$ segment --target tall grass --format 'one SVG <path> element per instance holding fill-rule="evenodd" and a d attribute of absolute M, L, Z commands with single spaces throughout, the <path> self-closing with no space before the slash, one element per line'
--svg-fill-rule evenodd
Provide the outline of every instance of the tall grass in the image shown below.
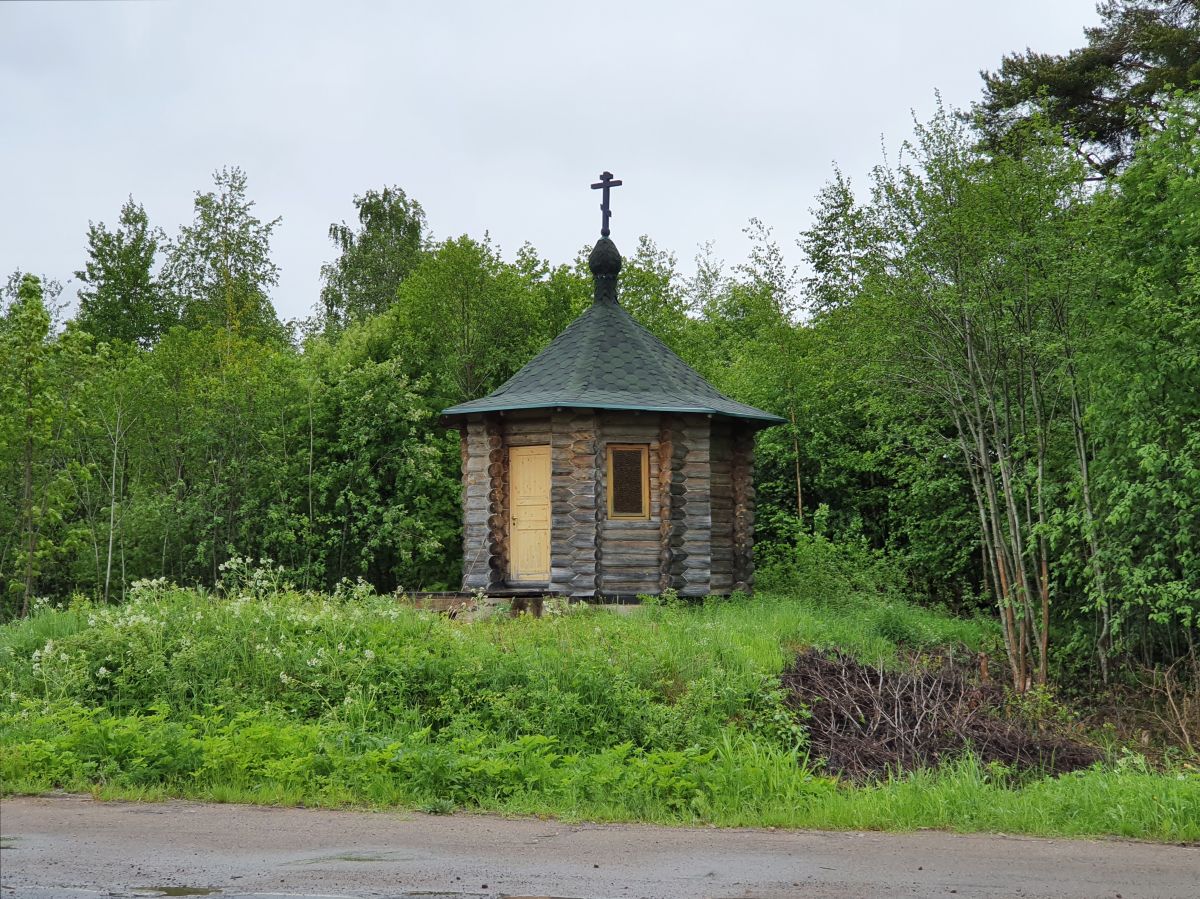
<path fill-rule="evenodd" d="M 1195 778 L 1164 776 L 1133 768 L 1098 769 L 1058 780 L 1011 783 L 1004 772 L 970 762 L 865 788 L 849 788 L 821 775 L 818 762 L 807 757 L 804 725 L 785 707 L 776 677 L 797 647 L 839 647 L 871 662 L 895 658 L 898 646 L 980 645 L 992 637 L 988 625 L 916 608 L 870 583 L 718 601 L 690 607 L 654 606 L 626 616 L 588 608 L 542 619 L 448 620 L 366 593 L 335 597 L 265 591 L 224 597 L 167 587 L 144 588 L 124 607 L 48 609 L 0 630 L 0 784 L 7 792 L 61 788 L 148 799 L 171 795 L 227 801 L 392 805 L 444 810 L 463 807 L 591 819 L 817 827 L 1001 829 L 1016 832 L 1138 835 L 1162 839 L 1200 839 L 1200 785 Z"/>

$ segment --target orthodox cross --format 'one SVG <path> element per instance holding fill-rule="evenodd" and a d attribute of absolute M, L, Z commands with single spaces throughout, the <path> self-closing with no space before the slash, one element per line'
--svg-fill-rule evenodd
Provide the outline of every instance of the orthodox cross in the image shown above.
<path fill-rule="evenodd" d="M 601 206 L 602 214 L 602 226 L 601 233 L 602 237 L 608 237 L 610 233 L 609 222 L 611 216 L 610 201 L 610 189 L 623 185 L 621 180 L 613 180 L 612 172 L 604 171 L 600 176 L 600 182 L 591 185 L 591 189 L 603 189 Z"/>

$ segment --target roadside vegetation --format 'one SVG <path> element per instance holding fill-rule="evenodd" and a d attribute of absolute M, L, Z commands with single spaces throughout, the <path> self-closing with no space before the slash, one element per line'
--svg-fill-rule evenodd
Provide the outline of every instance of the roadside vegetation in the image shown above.
<path fill-rule="evenodd" d="M 838 169 L 814 199 L 812 227 L 781 242 L 763 222 L 750 221 L 748 256 L 727 264 L 705 248 L 687 272 L 649 237 L 622 236 L 621 303 L 718 389 L 786 419 L 755 438 L 757 596 L 684 607 L 668 596 L 630 616 L 551 605 L 543 619 L 450 620 L 403 605 L 404 591 L 454 589 L 462 567 L 459 435 L 440 424 L 440 409 L 493 391 L 554 338 L 591 301 L 586 259 L 546 260 L 529 244 L 507 255 L 487 237 L 433 236 L 420 202 L 392 184 L 355 195 L 351 221 L 331 224 L 332 252 L 310 320 L 280 322 L 271 301 L 280 279 L 270 246 L 280 220 L 255 206 L 246 172 L 222 167 L 170 237 L 133 198 L 87 228 L 74 314 L 64 317 L 61 273 L 13 272 L 0 289 L 0 789 L 5 791 L 92 790 L 101 795 L 479 809 L 597 819 L 871 828 L 927 827 L 1200 840 L 1200 5 L 1174 0 L 1111 0 L 1077 51 L 1007 55 L 970 110 L 942 108 L 856 183 Z"/>
<path fill-rule="evenodd" d="M 500 614 L 467 621 L 417 610 L 359 584 L 328 595 L 297 592 L 282 582 L 278 570 L 235 564 L 217 593 L 143 582 L 123 606 L 97 606 L 80 599 L 64 609 L 42 608 L 0 630 L 0 777 L 5 792 L 92 791 L 104 797 L 166 798 L 289 804 L 400 806 L 436 812 L 469 809 L 599 820 L 884 829 L 927 827 L 1051 834 L 1112 834 L 1172 841 L 1200 839 L 1200 778 L 1181 765 L 1157 772 L 1138 756 L 1114 750 L 1095 766 L 1062 776 L 979 762 L 967 752 L 936 767 L 856 782 L 836 777 L 809 749 L 808 713 L 781 687 L 780 674 L 800 650 L 840 648 L 867 662 L 896 667 L 911 650 L 953 649 L 968 659 L 995 642 L 994 624 L 950 616 L 906 603 L 869 572 L 850 579 L 831 545 L 815 543 L 801 555 L 827 572 L 825 580 L 800 593 L 774 593 L 687 605 L 669 600 L 628 613 L 552 604 L 541 618 Z"/>

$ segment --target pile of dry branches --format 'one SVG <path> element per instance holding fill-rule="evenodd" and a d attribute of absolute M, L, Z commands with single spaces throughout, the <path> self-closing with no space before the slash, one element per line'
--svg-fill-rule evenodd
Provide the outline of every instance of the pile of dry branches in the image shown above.
<path fill-rule="evenodd" d="M 1090 765 L 1100 757 L 1094 749 L 1068 737 L 1062 727 L 1035 722 L 1010 710 L 1003 688 L 980 680 L 972 657 L 955 660 L 951 655 L 915 658 L 896 671 L 862 664 L 847 656 L 809 651 L 800 654 L 781 677 L 792 706 L 811 710 L 809 725 L 812 755 L 826 759 L 830 770 L 860 781 L 895 771 L 929 767 L 971 750 L 981 761 L 1061 773 Z"/>
<path fill-rule="evenodd" d="M 1169 665 L 1145 666 L 1128 672 L 1123 682 L 1111 682 L 1103 694 L 1090 697 L 1089 720 L 1096 725 L 1112 726 L 1117 740 L 1137 745 L 1140 752 L 1154 759 L 1161 759 L 1167 754 L 1182 754 L 1185 759 L 1200 760 L 1200 655 L 1188 654 Z"/>

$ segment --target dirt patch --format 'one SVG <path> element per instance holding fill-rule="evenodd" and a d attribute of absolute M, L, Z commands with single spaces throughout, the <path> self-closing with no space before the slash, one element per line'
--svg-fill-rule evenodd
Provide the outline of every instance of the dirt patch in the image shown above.
<path fill-rule="evenodd" d="M 1000 685 L 981 682 L 974 659 L 946 655 L 913 657 L 896 670 L 864 665 L 841 653 L 801 652 L 781 677 L 793 708 L 808 708 L 812 755 L 824 758 L 830 770 L 856 780 L 869 780 L 891 772 L 930 767 L 964 754 L 969 749 L 984 763 L 998 762 L 1019 769 L 1033 769 L 1058 774 L 1089 766 L 1099 759 L 1099 751 L 1073 737 L 1062 724 L 1035 720 L 1015 708 Z"/>

